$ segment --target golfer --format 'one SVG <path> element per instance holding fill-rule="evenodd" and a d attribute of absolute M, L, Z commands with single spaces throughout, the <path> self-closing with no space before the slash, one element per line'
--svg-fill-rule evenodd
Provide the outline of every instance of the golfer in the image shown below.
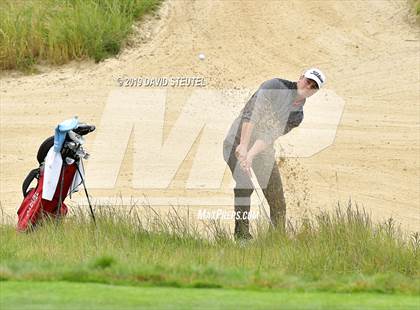
<path fill-rule="evenodd" d="M 235 227 L 234 235 L 236 239 L 251 239 L 252 237 L 249 231 L 249 221 L 247 217 L 250 210 L 250 199 L 253 189 L 250 177 L 250 169 L 253 169 L 269 205 L 271 221 L 275 227 L 285 229 L 286 206 L 280 173 L 275 158 L 273 144 L 278 137 L 284 135 L 303 121 L 303 106 L 307 98 L 311 96 L 319 90 L 325 82 L 325 75 L 318 69 L 313 68 L 306 71 L 300 77 L 298 81 L 294 82 L 278 78 L 265 81 L 251 97 L 233 123 L 224 141 L 223 152 L 224 159 L 228 165 L 236 182 L 234 191 Z"/>

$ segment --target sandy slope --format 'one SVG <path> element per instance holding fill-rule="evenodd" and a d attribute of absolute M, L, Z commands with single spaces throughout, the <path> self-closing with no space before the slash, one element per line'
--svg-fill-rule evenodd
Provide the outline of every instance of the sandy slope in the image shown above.
<path fill-rule="evenodd" d="M 350 197 L 362 204 L 378 219 L 393 216 L 410 230 L 420 230 L 420 135 L 419 124 L 420 112 L 419 71 L 420 67 L 418 27 L 409 21 L 406 1 L 207 1 L 203 0 L 193 1 L 170 0 L 163 7 L 160 20 L 153 21 L 146 27 L 152 39 L 138 39 L 135 47 L 125 50 L 120 56 L 97 65 L 90 63 L 71 64 L 34 76 L 13 76 L 8 73 L 1 77 L 1 204 L 6 213 L 13 214 L 21 200 L 20 184 L 27 171 L 35 165 L 36 149 L 43 138 L 49 135 L 55 123 L 77 113 L 85 121 L 99 123 L 109 91 L 117 86 L 116 79 L 123 76 L 204 76 L 211 88 L 256 88 L 263 80 L 276 76 L 294 80 L 307 66 L 320 66 L 328 75 L 328 87 L 346 100 L 345 108 L 334 145 L 311 158 L 291 160 L 283 168 L 291 216 L 299 216 L 305 207 L 310 209 L 329 208 L 338 200 L 345 201 Z M 116 188 L 104 193 L 142 196 L 143 192 L 130 189 L 130 176 L 132 169 L 131 144 L 124 160 Z M 183 174 L 188 173 L 188 156 L 176 177 L 181 180 L 162 194 L 152 190 L 146 195 L 194 196 L 198 194 L 181 188 Z M 165 133 L 169 132 L 183 104 L 182 97 L 168 102 Z M 228 190 L 197 193 L 208 198 L 231 195 Z M 205 51 L 207 58 L 205 62 L 198 61 L 197 53 Z M 298 206 L 296 200 L 300 200 L 304 205 Z M 92 195 L 105 194 L 97 191 Z"/>

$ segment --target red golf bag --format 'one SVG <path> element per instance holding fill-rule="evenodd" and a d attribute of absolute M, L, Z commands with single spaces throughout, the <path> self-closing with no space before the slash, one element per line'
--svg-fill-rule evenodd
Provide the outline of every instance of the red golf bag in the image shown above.
<path fill-rule="evenodd" d="M 25 231 L 29 228 L 34 227 L 41 218 L 46 217 L 54 218 L 58 215 L 63 216 L 67 214 L 68 210 L 67 206 L 63 202 L 69 190 L 75 175 L 77 172 L 77 167 L 75 163 L 69 165 L 63 164 L 58 184 L 52 200 L 50 201 L 41 198 L 42 196 L 42 191 L 44 176 L 43 166 L 37 169 L 38 174 L 37 177 L 38 181 L 35 188 L 30 189 L 27 193 L 17 213 L 18 215 L 18 219 L 17 230 L 21 231 Z"/>
<path fill-rule="evenodd" d="M 17 231 L 26 231 L 36 226 L 42 218 L 55 218 L 66 215 L 68 211 L 67 206 L 63 203 L 70 190 L 76 174 L 79 173 L 84 186 L 83 177 L 78 167 L 79 162 L 83 157 L 88 158 L 80 144 L 77 145 L 78 140 L 71 141 L 70 137 L 66 137 L 66 141 L 61 151 L 63 162 L 60 173 L 57 186 L 51 201 L 42 198 L 42 192 L 44 180 L 44 162 L 48 152 L 54 144 L 54 137 L 50 137 L 43 142 L 38 150 L 37 159 L 40 165 L 39 168 L 31 170 L 22 185 L 22 191 L 24 199 L 20 207 L 17 212 L 18 218 Z M 78 138 L 82 135 L 86 134 L 94 130 L 95 126 L 81 125 L 78 130 L 74 129 L 73 136 L 75 136 L 75 131 Z M 92 218 L 94 219 L 93 211 L 91 207 L 87 191 L 85 186 L 85 191 L 91 210 Z M 34 188 L 29 188 L 30 184 L 36 179 L 37 183 Z"/>

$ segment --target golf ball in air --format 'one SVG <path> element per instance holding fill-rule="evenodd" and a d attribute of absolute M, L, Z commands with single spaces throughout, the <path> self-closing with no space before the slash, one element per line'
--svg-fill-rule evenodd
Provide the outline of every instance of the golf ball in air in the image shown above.
<path fill-rule="evenodd" d="M 199 54 L 199 59 L 202 60 L 206 59 L 205 58 L 205 55 L 202 53 Z"/>

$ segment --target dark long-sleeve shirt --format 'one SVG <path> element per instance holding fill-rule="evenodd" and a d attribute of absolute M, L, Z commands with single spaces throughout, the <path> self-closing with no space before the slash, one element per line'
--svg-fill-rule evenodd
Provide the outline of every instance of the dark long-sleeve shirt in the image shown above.
<path fill-rule="evenodd" d="M 253 94 L 231 126 L 227 135 L 225 141 L 232 145 L 239 144 L 240 140 L 242 125 L 245 122 L 250 122 L 254 124 L 254 128 L 251 136 L 250 145 L 251 147 L 256 140 L 260 139 L 271 146 L 277 138 L 299 125 L 303 118 L 303 104 L 298 106 L 292 104 L 297 98 L 297 86 L 296 82 L 275 78 L 263 83 L 257 91 Z"/>

